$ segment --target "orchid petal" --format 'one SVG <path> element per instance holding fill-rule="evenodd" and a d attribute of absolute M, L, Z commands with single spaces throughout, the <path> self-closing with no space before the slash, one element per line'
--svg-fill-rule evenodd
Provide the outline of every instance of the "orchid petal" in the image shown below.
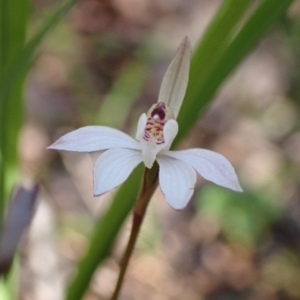
<path fill-rule="evenodd" d="M 181 160 L 187 163 L 195 169 L 202 177 L 219 185 L 236 191 L 242 191 L 241 187 L 234 169 L 230 162 L 223 156 L 215 152 L 209 150 L 199 149 L 187 149 L 189 150 L 177 151 L 168 151 L 165 155 Z"/>
<path fill-rule="evenodd" d="M 142 155 L 142 159 L 144 163 L 147 168 L 151 169 L 156 158 L 158 152 L 164 148 L 165 144 L 157 145 L 155 139 L 151 139 L 148 141 L 146 141 L 142 139 L 141 141 Z"/>
<path fill-rule="evenodd" d="M 97 160 L 94 167 L 94 195 L 98 196 L 107 192 L 123 183 L 129 176 L 133 170 L 142 160 L 140 151 L 129 149 L 124 149 L 121 148 L 117 149 L 112 149 L 108 150 L 101 155 Z"/>
<path fill-rule="evenodd" d="M 152 140 L 147 141 L 144 139 L 144 135 L 147 122 L 147 115 L 144 113 L 140 116 L 137 127 L 136 139 L 140 141 L 140 146 L 141 144 L 143 162 L 147 168 L 151 169 L 156 158 L 156 155 L 159 150 L 157 148 L 156 141 L 152 139 Z"/>
<path fill-rule="evenodd" d="M 191 197 L 193 193 L 196 180 L 196 173 L 194 169 L 190 166 L 184 162 L 173 158 L 162 155 L 157 157 L 159 165 L 159 184 L 162 191 L 166 199 L 170 206 L 177 210 L 183 209 L 187 204 Z"/>
<path fill-rule="evenodd" d="M 168 151 L 172 143 L 178 132 L 178 124 L 176 120 L 172 119 L 168 121 L 167 122 L 164 126 L 163 131 L 165 143 L 166 144 L 164 148 Z"/>
<path fill-rule="evenodd" d="M 165 102 L 171 109 L 176 119 L 179 112 L 186 90 L 188 82 L 189 71 L 191 52 L 191 46 L 188 37 L 185 37 L 182 41 L 180 45 L 176 55 L 169 66 L 163 79 L 159 94 L 158 102 Z"/>
<path fill-rule="evenodd" d="M 78 129 L 67 134 L 58 139 L 55 143 L 48 147 L 48 149 L 63 150 L 69 151 L 84 152 L 90 152 L 108 149 L 113 148 L 119 148 L 140 149 L 139 143 L 132 138 L 128 135 L 118 130 L 109 127 L 101 126 L 87 126 Z"/>
<path fill-rule="evenodd" d="M 147 116 L 144 112 L 140 117 L 138 122 L 136 135 L 136 139 L 140 141 L 142 141 L 140 140 L 144 138 L 143 137 L 145 129 L 147 122 Z"/>

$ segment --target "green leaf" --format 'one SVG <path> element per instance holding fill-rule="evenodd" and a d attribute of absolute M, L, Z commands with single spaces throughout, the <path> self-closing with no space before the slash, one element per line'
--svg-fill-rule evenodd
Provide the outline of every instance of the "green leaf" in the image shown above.
<path fill-rule="evenodd" d="M 108 255 L 110 250 L 117 235 L 126 218 L 132 209 L 135 202 L 137 194 L 139 190 L 139 184 L 138 184 L 142 177 L 143 166 L 141 164 L 131 175 L 118 191 L 111 205 L 106 213 L 100 217 L 98 222 L 96 225 L 95 230 L 90 240 L 91 240 L 88 251 L 79 265 L 77 273 L 72 282 L 67 293 L 66 300 L 70 300 L 81 299 L 94 273 L 98 266 L 99 262 L 103 261 Z"/>
<path fill-rule="evenodd" d="M 270 0 L 266 0 L 261 2 L 238 32 L 232 41 L 222 54 L 218 56 L 217 62 L 199 84 L 197 78 L 197 74 L 194 68 L 202 68 L 198 65 L 192 64 L 191 75 L 185 99 L 182 106 L 178 119 L 179 127 L 179 132 L 173 143 L 173 148 L 179 143 L 194 125 L 199 117 L 220 87 L 223 82 L 254 47 L 260 40 L 266 32 L 279 18 L 294 0 L 278 0 L 274 6 L 274 1 Z M 201 56 L 203 52 L 196 51 L 195 56 Z M 199 47 L 201 50 L 201 43 Z M 197 61 L 196 57 L 194 60 Z"/>
<path fill-rule="evenodd" d="M 216 64 L 222 54 L 231 41 L 243 16 L 253 1 L 249 0 L 238 1 L 234 0 L 224 1 L 206 30 L 199 44 L 195 50 L 192 58 L 190 72 L 189 88 L 185 98 L 194 98 L 194 95 L 191 94 L 193 85 L 201 85 L 207 76 L 207 74 Z"/>
<path fill-rule="evenodd" d="M 37 48 L 40 44 L 42 40 L 50 30 L 52 30 L 57 24 L 69 11 L 78 0 L 69 0 L 64 2 L 55 9 L 46 19 L 43 23 L 40 28 L 23 49 L 14 62 L 12 66 L 8 72 L 7 71 L 5 82 L 2 83 L 0 87 L 0 104 L 9 93 L 10 89 L 21 80 L 28 70 L 32 62 L 33 56 Z"/>
<path fill-rule="evenodd" d="M 25 19 L 22 14 L 26 15 L 24 9 L 25 1 L 11 0 L 13 1 L 0 0 L 1 5 L 0 10 L 0 37 L 1 47 L 0 58 L 1 56 L 0 81 L 0 215 L 1 213 L 0 223 L 1 225 L 5 206 L 5 199 L 7 198 L 12 186 L 12 181 L 14 181 L 18 163 L 17 158 L 17 141 L 20 128 L 22 123 L 23 113 L 22 100 L 23 82 L 32 62 L 35 51 L 45 36 L 70 10 L 77 0 L 68 0 L 59 5 L 49 16 L 43 23 L 39 30 L 25 46 L 21 42 L 21 35 L 25 35 L 26 24 L 21 24 L 20 21 Z"/>
<path fill-rule="evenodd" d="M 23 47 L 25 40 L 27 26 L 29 1 L 9 0 L 11 1 L 0 0 L 0 63 L 0 82 L 2 77 L 7 69 L 9 65 L 15 59 L 19 52 Z"/>
<path fill-rule="evenodd" d="M 14 0 L 8 1 L 4 0 L 0 0 L 0 82 L 0 87 L 4 86 L 7 73 L 13 62 L 22 50 L 24 46 L 25 40 L 28 16 L 28 10 L 29 2 L 24 0 L 25 1 Z M 12 130 L 11 123 L 16 124 L 20 118 L 19 112 L 14 108 L 18 107 L 21 100 L 21 87 L 18 83 L 9 93 L 6 98 L 0 98 L 0 229 L 1 227 L 4 211 L 4 202 L 9 193 L 6 188 L 5 175 L 11 162 L 10 157 L 16 157 L 17 152 L 15 138 L 15 132 Z M 7 110 L 9 113 L 10 119 L 7 117 Z M 6 104 L 8 107 L 6 112 L 5 110 Z M 15 147 L 10 149 L 11 144 Z M 14 105 L 10 105 L 12 102 Z"/>

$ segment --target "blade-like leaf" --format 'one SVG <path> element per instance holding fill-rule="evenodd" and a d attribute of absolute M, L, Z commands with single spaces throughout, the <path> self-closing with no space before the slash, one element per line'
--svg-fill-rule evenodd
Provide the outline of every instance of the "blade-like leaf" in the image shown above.
<path fill-rule="evenodd" d="M 12 186 L 8 179 L 10 174 L 15 172 L 17 168 L 17 139 L 22 121 L 22 86 L 26 73 L 29 69 L 31 63 L 36 49 L 39 45 L 45 36 L 69 11 L 78 0 L 68 0 L 58 6 L 43 23 L 41 27 L 28 43 L 16 53 L 14 58 L 9 63 L 9 68 L 7 69 L 1 66 L 1 75 L 3 79 L 0 83 L 0 212 L 2 219 L 4 214 L 5 201 Z M 1 23 L 0 28 L 1 28 L 0 41 L 10 41 L 4 32 L 8 28 L 3 28 Z M 5 60 L 6 51 L 3 50 L 3 46 L 1 43 L 1 55 Z M 4 22 L 5 12 L 0 9 L 1 21 Z M 6 7 L 10 1 L 0 0 L 2 4 Z M 14 10 L 20 4 L 15 3 Z M 2 222 L 0 217 L 0 227 Z M 13 41 L 10 43 L 18 43 Z M 11 2 L 16 2 L 16 0 Z"/>
<path fill-rule="evenodd" d="M 179 132 L 173 143 L 173 149 L 178 144 L 194 125 L 200 115 L 204 110 L 220 86 L 229 75 L 261 39 L 266 32 L 286 10 L 293 1 L 294 0 L 278 0 L 274 6 L 274 1 L 270 0 L 265 0 L 256 8 L 242 27 L 233 40 L 219 58 L 216 64 L 210 72 L 206 76 L 199 85 L 196 75 L 191 76 L 188 87 L 185 99 L 180 112 L 178 120 L 179 124 Z M 198 51 L 195 55 L 202 55 Z"/>
<path fill-rule="evenodd" d="M 3 231 L 0 236 L 0 276 L 8 272 L 12 263 L 13 259 L 15 253 L 21 237 L 23 233 L 27 228 L 31 221 L 34 211 L 37 197 L 38 189 L 38 185 L 34 185 L 32 188 L 18 187 L 9 207 Z"/>
<path fill-rule="evenodd" d="M 27 26 L 28 13 L 28 9 L 29 1 L 25 0 L 24 1 L 14 0 L 7 1 L 5 0 L 0 0 L 0 63 L 0 83 L 3 78 L 5 71 L 19 53 L 23 46 L 24 45 Z"/>
<path fill-rule="evenodd" d="M 142 177 L 142 171 L 143 167 L 140 165 L 131 175 L 126 182 L 126 184 L 123 184 L 117 193 L 114 200 L 106 213 L 100 217 L 98 223 L 97 223 L 87 252 L 83 259 L 79 264 L 78 270 L 68 290 L 66 300 L 70 300 L 81 299 L 88 286 L 91 279 L 100 262 L 107 257 L 118 233 L 126 218 L 132 209 L 135 202 L 139 187 L 138 183 Z"/>
<path fill-rule="evenodd" d="M 29 1 L 25 0 L 24 1 L 12 0 L 10 1 L 0 0 L 0 87 L 5 84 L 6 75 L 12 64 L 24 47 L 27 25 Z M 6 189 L 7 184 L 4 179 L 4 174 L 8 173 L 8 167 L 11 162 L 10 157 L 16 157 L 17 152 L 15 140 L 15 132 L 11 126 L 11 125 L 16 126 L 20 123 L 20 111 L 17 110 L 21 101 L 21 85 L 15 85 L 6 98 L 0 98 L 0 229 L 4 213 L 4 202 L 9 193 L 7 187 Z M 9 105 L 8 110 L 5 112 L 3 107 L 7 104 Z M 15 148 L 9 148 L 12 144 Z"/>
<path fill-rule="evenodd" d="M 22 79 L 24 75 L 28 70 L 32 61 L 33 55 L 36 49 L 40 44 L 42 40 L 48 32 L 54 28 L 57 24 L 69 11 L 78 0 L 68 0 L 55 9 L 49 17 L 44 21 L 42 25 L 38 31 L 31 39 L 21 52 L 18 57 L 12 65 L 6 76 L 5 82 L 0 86 L 0 101 L 5 98 L 9 92 L 12 86 Z M 0 109 L 1 112 L 1 106 Z"/>
<path fill-rule="evenodd" d="M 193 54 L 191 63 L 190 76 L 188 87 L 188 92 L 191 93 L 191 87 L 195 84 L 199 86 L 207 76 L 208 72 L 213 68 L 226 48 L 230 43 L 233 37 L 237 31 L 243 20 L 244 15 L 249 7 L 254 4 L 252 0 L 245 0 L 241 1 L 231 0 L 222 1 L 221 5 L 213 19 L 208 26 L 203 35 L 199 44 L 196 49 L 193 49 Z"/>

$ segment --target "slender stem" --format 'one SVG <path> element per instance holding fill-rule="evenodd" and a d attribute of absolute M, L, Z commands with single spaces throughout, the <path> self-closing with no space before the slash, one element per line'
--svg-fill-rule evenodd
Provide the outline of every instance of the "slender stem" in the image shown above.
<path fill-rule="evenodd" d="M 134 208 L 133 213 L 133 220 L 131 232 L 127 246 L 120 265 L 120 271 L 117 283 L 113 294 L 110 300 L 117 300 L 123 283 L 128 264 L 132 254 L 137 238 L 139 232 L 147 209 L 148 204 L 155 189 L 157 185 L 158 171 L 157 166 L 153 171 L 146 168 L 145 169 L 142 182 L 142 186 L 140 191 L 139 196 Z"/>
<path fill-rule="evenodd" d="M 144 217 L 144 215 L 138 215 L 134 210 L 132 228 L 130 236 L 127 247 L 121 262 L 121 267 L 118 279 L 113 296 L 112 296 L 111 300 L 117 300 L 123 283 L 128 264 L 134 248 L 139 231 Z"/>

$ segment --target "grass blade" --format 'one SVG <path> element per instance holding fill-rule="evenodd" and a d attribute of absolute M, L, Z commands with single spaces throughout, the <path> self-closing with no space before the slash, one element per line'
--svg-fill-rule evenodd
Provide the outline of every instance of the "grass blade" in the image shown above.
<path fill-rule="evenodd" d="M 0 86 L 5 85 L 5 80 L 8 70 L 16 58 L 23 49 L 25 41 L 28 16 L 28 10 L 29 2 L 25 0 L 24 1 L 12 0 L 10 1 L 0 0 L 0 82 Z M 5 117 L 4 106 L 10 103 L 14 103 L 14 106 L 10 107 L 9 108 L 11 112 L 9 122 L 13 122 L 18 123 L 20 116 L 19 112 L 15 110 L 16 105 L 18 107 L 21 100 L 21 85 L 16 85 L 7 96 L 8 97 L 0 99 L 0 229 L 3 220 L 5 201 L 8 195 L 7 185 L 5 181 L 5 174 L 11 162 L 10 157 L 16 157 L 16 147 L 10 149 L 10 144 L 16 145 L 12 142 L 14 139 L 14 132 L 6 121 Z"/>
<path fill-rule="evenodd" d="M 194 84 L 199 85 L 203 82 L 207 74 L 215 65 L 223 52 L 230 43 L 234 35 L 237 30 L 237 26 L 241 23 L 245 13 L 253 2 L 250 0 L 246 0 L 240 1 L 230 0 L 228 1 L 223 1 L 214 18 L 206 30 L 199 44 L 194 52 L 191 63 L 190 76 L 189 86 Z"/>
<path fill-rule="evenodd" d="M 28 43 L 18 51 L 15 58 L 10 62 L 8 70 L 1 68 L 2 76 L 5 74 L 5 80 L 0 81 L 0 212 L 2 219 L 5 208 L 5 199 L 7 198 L 12 186 L 10 178 L 15 178 L 11 173 L 15 174 L 17 167 L 17 138 L 22 122 L 23 111 L 22 110 L 22 88 L 26 73 L 29 69 L 36 49 L 40 44 L 42 40 L 46 35 L 69 11 L 78 0 L 69 0 L 64 2 L 56 8 L 44 22 L 38 31 Z M 4 33 L 2 27 L 0 38 L 1 42 L 9 39 Z M 6 24 L 5 19 L 6 15 L 1 9 L 1 22 Z M 10 1 L 1 0 L 5 8 Z M 6 51 L 3 50 L 0 55 L 5 59 Z M 19 6 L 15 4 L 14 8 Z"/>
<path fill-rule="evenodd" d="M 131 175 L 118 191 L 110 207 L 104 216 L 100 217 L 90 241 L 89 249 L 79 265 L 77 273 L 68 290 L 66 300 L 76 300 L 81 299 L 90 282 L 92 277 L 100 262 L 107 257 L 117 235 L 126 218 L 132 209 L 135 202 L 139 187 L 138 183 L 142 177 L 143 166 L 140 165 Z"/>
<path fill-rule="evenodd" d="M 279 18 L 286 10 L 293 1 L 294 0 L 278 0 L 274 6 L 274 1 L 270 0 L 264 0 L 254 11 L 242 27 L 228 47 L 223 52 L 214 68 L 207 75 L 203 82 L 199 84 L 196 75 L 192 75 L 190 81 L 185 99 L 178 120 L 180 125 L 178 134 L 173 143 L 173 147 L 176 147 L 181 139 L 186 135 L 193 126 L 222 83 L 254 47 L 266 32 Z M 196 51 L 195 56 L 201 55 L 201 52 Z"/>
<path fill-rule="evenodd" d="M 9 65 L 15 58 L 19 53 L 20 49 L 22 49 L 25 41 L 25 37 L 26 33 L 28 16 L 28 8 L 29 4 L 28 1 L 11 0 L 9 1 L 4 0 L 0 0 L 0 63 L 0 82 L 4 75 Z"/>

